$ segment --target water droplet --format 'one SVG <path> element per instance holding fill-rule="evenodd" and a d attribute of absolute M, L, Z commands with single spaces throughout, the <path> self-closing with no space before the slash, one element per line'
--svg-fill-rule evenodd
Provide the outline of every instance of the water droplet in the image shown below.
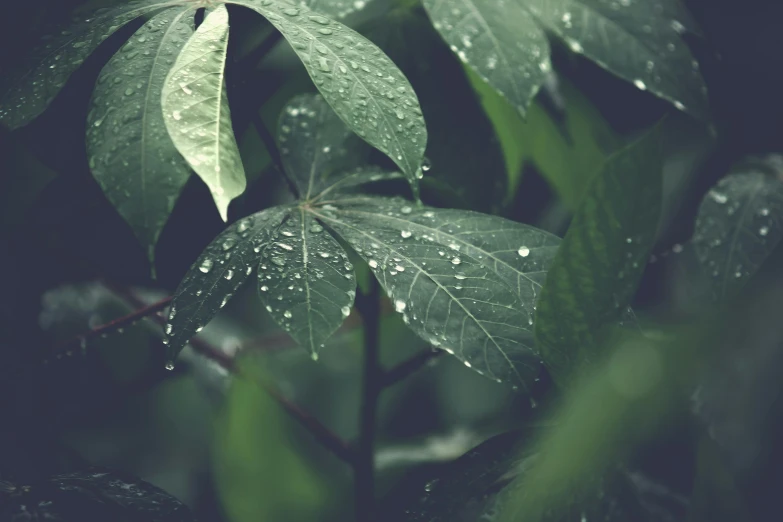
<path fill-rule="evenodd" d="M 209 272 L 213 266 L 213 261 L 208 258 L 203 260 L 199 267 L 199 270 L 203 273 L 209 273 Z"/>
<path fill-rule="evenodd" d="M 400 300 L 395 300 L 394 305 L 395 303 L 395 309 L 398 313 L 402 313 L 406 308 L 406 304 L 404 301 Z"/>
<path fill-rule="evenodd" d="M 292 313 L 290 311 L 286 310 L 283 315 L 284 317 L 289 319 L 292 318 Z"/>
<path fill-rule="evenodd" d="M 167 362 L 165 365 L 165 369 L 169 371 L 173 371 L 175 367 L 174 363 L 172 362 Z"/>
<path fill-rule="evenodd" d="M 368 263 L 371 268 L 376 268 L 378 267 L 378 263 L 374 260 L 370 260 L 369 263 Z"/>
<path fill-rule="evenodd" d="M 633 83 L 638 89 L 642 90 L 646 90 L 647 88 L 645 82 L 640 79 L 635 79 L 633 82 Z"/>
<path fill-rule="evenodd" d="M 527 257 L 530 253 L 530 252 L 529 248 L 523 246 L 518 249 L 518 255 L 520 255 L 522 257 Z"/>
<path fill-rule="evenodd" d="M 267 292 L 269 289 L 269 287 L 265 285 L 264 285 L 260 287 L 260 290 L 263 292 Z"/>
<path fill-rule="evenodd" d="M 174 110 L 172 114 L 173 119 L 178 121 L 182 119 L 181 113 L 182 112 Z"/>
<path fill-rule="evenodd" d="M 762 226 L 759 230 L 759 234 L 762 236 L 767 236 L 769 229 L 767 226 Z"/>
<path fill-rule="evenodd" d="M 234 270 L 230 269 L 229 269 L 225 272 L 224 277 L 226 280 L 230 280 L 233 278 L 234 274 Z"/>
<path fill-rule="evenodd" d="M 350 307 L 346 306 L 345 306 L 341 308 L 341 311 L 342 315 L 344 318 L 349 316 L 350 314 Z"/>
<path fill-rule="evenodd" d="M 409 206 L 405 206 L 401 208 L 400 212 L 403 214 L 409 214 L 412 212 L 412 208 Z"/>
<path fill-rule="evenodd" d="M 401 237 L 406 239 L 411 237 L 412 235 L 413 234 L 409 231 L 401 231 Z"/>
<path fill-rule="evenodd" d="M 458 257 L 453 257 L 451 261 L 452 264 L 457 265 L 461 264 L 461 259 Z"/>

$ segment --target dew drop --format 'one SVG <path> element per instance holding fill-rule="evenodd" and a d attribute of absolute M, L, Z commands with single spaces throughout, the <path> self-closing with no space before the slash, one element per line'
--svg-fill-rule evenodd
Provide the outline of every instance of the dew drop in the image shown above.
<path fill-rule="evenodd" d="M 461 264 L 461 259 L 458 257 L 453 257 L 451 261 L 452 264 L 457 265 Z"/>
<path fill-rule="evenodd" d="M 395 308 L 396 312 L 401 313 L 406 309 L 406 304 L 404 301 L 400 300 L 395 300 Z"/>
<path fill-rule="evenodd" d="M 213 261 L 208 258 L 203 260 L 199 267 L 199 270 L 203 273 L 209 273 L 209 272 L 213 266 Z"/>
<path fill-rule="evenodd" d="M 167 362 L 165 365 L 165 369 L 169 371 L 173 371 L 175 367 L 174 363 L 172 362 Z"/>
<path fill-rule="evenodd" d="M 529 248 L 523 246 L 518 249 L 518 255 L 520 255 L 522 257 L 527 257 L 530 253 L 530 252 Z"/>
<path fill-rule="evenodd" d="M 406 239 L 411 237 L 412 235 L 413 234 L 409 231 L 401 231 L 401 237 Z"/>

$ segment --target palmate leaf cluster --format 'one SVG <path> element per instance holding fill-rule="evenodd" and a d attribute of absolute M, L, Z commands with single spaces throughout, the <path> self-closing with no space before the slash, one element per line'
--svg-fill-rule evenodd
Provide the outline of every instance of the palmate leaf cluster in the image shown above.
<path fill-rule="evenodd" d="M 416 194 L 428 135 L 416 95 L 404 75 L 379 47 L 336 20 L 368 8 L 374 1 L 324 0 L 134 0 L 85 18 L 39 47 L 30 58 L 29 65 L 12 76 L 0 101 L 0 122 L 12 129 L 25 125 L 44 111 L 74 71 L 106 38 L 141 16 L 148 20 L 106 64 L 96 83 L 88 116 L 87 147 L 91 171 L 111 202 L 130 225 L 152 260 L 155 244 L 192 170 L 208 185 L 221 216 L 226 220 L 229 203 L 246 189 L 245 173 L 232 130 L 225 81 L 229 32 L 227 4 L 242 6 L 264 16 L 288 41 L 331 108 L 352 131 L 390 157 L 409 180 Z M 615 74 L 697 116 L 706 117 L 706 93 L 699 69 L 681 35 L 698 29 L 677 0 L 550 0 L 427 0 L 422 3 L 432 23 L 455 54 L 523 114 L 551 71 L 549 33 Z M 201 7 L 210 9 L 204 23 L 196 30 L 193 19 Z"/>

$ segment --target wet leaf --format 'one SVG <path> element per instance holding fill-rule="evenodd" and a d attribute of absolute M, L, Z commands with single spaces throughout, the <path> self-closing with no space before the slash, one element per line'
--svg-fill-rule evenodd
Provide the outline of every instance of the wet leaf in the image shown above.
<path fill-rule="evenodd" d="M 262 301 L 277 323 L 316 358 L 320 348 L 329 336 L 340 326 L 350 313 L 355 295 L 356 281 L 353 268 L 343 248 L 323 227 L 302 209 L 293 209 L 268 245 L 262 251 L 258 274 L 258 285 Z"/>
<path fill-rule="evenodd" d="M 287 39 L 305 66 L 316 86 L 329 104 L 346 124 L 363 139 L 386 154 L 400 167 L 416 193 L 427 139 L 427 132 L 416 95 L 405 77 L 391 60 L 375 45 L 351 29 L 301 6 L 294 6 L 281 0 L 236 0 L 232 2 L 252 9 L 268 19 Z"/>
<path fill-rule="evenodd" d="M 554 256 L 559 239 L 543 231 L 499 218 L 466 211 L 414 207 L 400 199 L 358 197 L 342 200 L 310 211 L 344 239 L 365 259 L 408 326 L 426 341 L 455 355 L 469 367 L 491 378 L 523 387 L 538 370 L 538 360 L 533 351 L 532 328 L 535 302 L 550 262 Z"/>
<path fill-rule="evenodd" d="M 783 236 L 783 183 L 780 178 L 782 171 L 779 156 L 769 156 L 770 161 L 750 162 L 739 166 L 708 192 L 700 206 L 693 242 L 697 255 L 704 270 L 711 279 L 711 285 L 715 298 L 721 300 L 737 292 L 760 267 L 778 244 Z"/>
<path fill-rule="evenodd" d="M 328 185 L 330 177 L 361 165 L 366 159 L 370 150 L 343 122 L 320 95 L 300 95 L 291 100 L 283 110 L 279 123 L 278 136 L 281 146 L 280 150 L 285 169 L 298 187 L 301 197 L 306 200 L 316 195 Z"/>
<path fill-rule="evenodd" d="M 156 242 L 190 173 L 190 169 L 175 147 L 166 129 L 161 106 L 161 96 L 164 82 L 171 67 L 185 43 L 193 33 L 193 9 L 170 9 L 159 14 L 141 27 L 103 69 L 94 90 L 87 124 L 87 151 L 92 172 L 106 195 L 131 227 L 152 261 Z"/>
<path fill-rule="evenodd" d="M 435 26 L 457 55 L 523 114 L 543 82 L 544 76 L 551 68 L 546 32 L 552 33 L 565 42 L 573 52 L 582 54 L 604 68 L 643 90 L 647 90 L 699 118 L 706 118 L 708 111 L 705 85 L 693 56 L 681 36 L 687 31 L 695 31 L 695 24 L 678 0 L 651 2 L 644 0 L 456 0 L 449 1 L 424 0 L 424 4 Z"/>
<path fill-rule="evenodd" d="M 598 351 L 602 346 L 600 335 L 604 328 L 618 320 L 632 298 L 645 267 L 655 239 L 661 210 L 662 178 L 662 157 L 660 146 L 660 125 L 645 137 L 613 155 L 589 185 L 550 270 L 537 310 L 535 334 L 537 347 L 556 380 L 563 384 L 571 372 L 603 357 Z"/>
<path fill-rule="evenodd" d="M 244 192 L 246 184 L 245 174 L 232 126 L 224 76 L 225 72 L 229 28 L 227 10 L 223 4 L 209 13 L 203 22 L 185 45 L 171 69 L 163 87 L 162 104 L 165 124 L 176 147 L 193 169 L 209 187 L 222 218 L 227 221 L 228 205 L 233 199 Z"/>
<path fill-rule="evenodd" d="M 274 207 L 245 218 L 230 226 L 210 244 L 191 267 L 176 290 L 165 329 L 168 359 L 172 362 L 191 337 L 205 326 L 228 302 L 258 264 L 262 251 L 273 239 L 274 234 L 289 212 L 289 207 Z"/>
<path fill-rule="evenodd" d="M 43 112 L 53 100 L 70 76 L 101 43 L 124 25 L 143 15 L 166 7 L 182 4 L 176 0 L 140 0 L 129 2 L 115 8 L 98 10 L 90 17 L 45 40 L 40 47 L 32 52 L 27 66 L 9 77 L 8 84 L 4 83 L 0 91 L 4 93 L 0 99 L 0 122 L 12 129 L 24 126 Z"/>
<path fill-rule="evenodd" d="M 161 489 L 132 476 L 103 468 L 94 467 L 87 470 L 57 475 L 25 487 L 3 482 L 0 491 L 0 519 L 11 522 L 21 522 L 43 520 L 65 521 L 102 520 L 145 522 L 189 522 L 195 520 L 187 506 Z"/>
<path fill-rule="evenodd" d="M 422 183 L 429 203 L 436 199 L 439 206 L 490 212 L 502 202 L 507 190 L 507 178 L 501 148 L 491 124 L 467 78 L 464 68 L 432 26 L 422 9 L 395 11 L 377 20 L 365 33 L 385 51 L 407 77 L 418 95 L 429 133 L 426 155 L 430 166 Z"/>

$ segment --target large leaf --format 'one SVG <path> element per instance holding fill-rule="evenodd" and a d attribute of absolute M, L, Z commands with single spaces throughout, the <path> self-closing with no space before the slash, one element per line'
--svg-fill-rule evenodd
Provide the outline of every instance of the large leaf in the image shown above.
<path fill-rule="evenodd" d="M 287 172 L 296 184 L 303 199 L 307 200 L 316 195 L 327 185 L 329 177 L 357 167 L 363 163 L 369 153 L 369 147 L 363 142 L 340 120 L 332 109 L 320 95 L 300 95 L 291 100 L 284 109 L 280 119 L 278 135 L 281 146 L 281 156 Z"/>
<path fill-rule="evenodd" d="M 425 340 L 454 354 L 469 367 L 496 380 L 522 387 L 537 371 L 537 359 L 532 350 L 532 329 L 535 301 L 559 239 L 545 232 L 499 218 L 466 211 L 414 208 L 402 200 L 362 197 L 335 202 L 340 208 L 328 206 L 310 211 L 353 246 L 357 253 L 366 260 L 409 327 Z"/>
<path fill-rule="evenodd" d="M 758 163 L 748 163 L 735 169 L 734 173 L 721 180 L 705 197 L 700 207 L 693 239 L 693 243 L 702 266 L 710 278 L 714 296 L 718 299 L 723 299 L 736 292 L 755 273 L 778 244 L 783 236 L 783 183 L 780 178 L 780 166 L 774 167 L 773 161 Z"/>
<path fill-rule="evenodd" d="M 96 467 L 85 470 L 57 475 L 23 486 L 0 482 L 0 520 L 11 522 L 24 522 L 36 520 L 69 521 L 103 520 L 146 522 L 191 522 L 195 520 L 187 506 L 161 489 L 126 474 Z"/>
<path fill-rule="evenodd" d="M 551 32 L 567 43 L 574 52 L 581 53 L 609 71 L 671 102 L 678 108 L 703 118 L 707 115 L 706 89 L 694 57 L 680 36 L 687 30 L 695 30 L 693 22 L 678 0 L 665 0 L 654 2 L 643 0 L 516 0 L 423 0 L 434 24 L 458 56 L 524 114 L 551 66 L 546 32 Z"/>
<path fill-rule="evenodd" d="M 660 216 L 662 187 L 662 159 L 658 127 L 647 136 L 612 156 L 603 169 L 590 183 L 552 266 L 538 306 L 535 331 L 537 347 L 556 380 L 563 382 L 566 376 L 586 363 L 600 359 L 602 346 L 600 334 L 605 327 L 618 319 L 633 295 L 643 272 L 655 239 Z"/>
<path fill-rule="evenodd" d="M 193 169 L 209 187 L 222 218 L 226 221 L 229 202 L 244 191 L 246 184 L 245 174 L 235 137 L 233 133 L 224 77 L 229 33 L 228 14 L 225 6 L 221 5 L 211 11 L 181 51 L 164 84 L 162 94 L 162 104 L 165 124 L 175 145 Z"/>
<path fill-rule="evenodd" d="M 165 327 L 168 358 L 172 362 L 191 337 L 205 326 L 230 299 L 256 266 L 263 250 L 272 239 L 273 235 L 289 212 L 289 207 L 274 207 L 245 218 L 229 227 L 210 244 L 191 267 L 176 291 L 168 317 L 169 321 Z"/>
<path fill-rule="evenodd" d="M 507 180 L 501 148 L 493 129 L 466 77 L 464 68 L 433 28 L 422 9 L 399 9 L 376 21 L 364 32 L 384 50 L 408 78 L 418 95 L 429 133 L 426 155 L 432 167 L 423 182 L 427 195 L 430 203 L 437 199 L 438 206 L 467 208 L 487 213 L 496 208 L 506 194 Z"/>
<path fill-rule="evenodd" d="M 34 119 L 45 110 L 71 75 L 98 46 L 116 31 L 129 22 L 147 13 L 169 6 L 182 4 L 182 0 L 137 0 L 115 8 L 100 10 L 90 17 L 68 28 L 56 36 L 45 40 L 42 46 L 32 52 L 26 67 L 10 77 L 8 86 L 4 81 L 3 95 L 0 99 L 0 121 L 12 130 L 25 125 Z"/>
<path fill-rule="evenodd" d="M 317 14 L 302 6 L 294 6 L 281 0 L 233 0 L 234 3 L 253 9 L 266 18 L 284 35 L 302 61 L 316 86 L 329 104 L 346 124 L 363 139 L 389 156 L 403 170 L 416 194 L 427 138 L 427 132 L 416 95 L 405 77 L 388 57 L 377 47 L 358 33 L 339 23 Z"/>
<path fill-rule="evenodd" d="M 92 107 L 88 115 L 87 138 L 87 150 L 92 173 L 110 200 L 130 225 L 152 261 L 156 242 L 190 173 L 190 169 L 177 150 L 168 134 L 163 119 L 161 100 L 163 85 L 170 68 L 187 40 L 192 34 L 194 9 L 170 9 L 161 13 L 145 24 L 106 65 L 101 73 L 92 97 Z"/>
<path fill-rule="evenodd" d="M 355 297 L 356 281 L 353 268 L 344 250 L 325 229 L 302 209 L 293 209 L 283 225 L 271 238 L 277 239 L 264 248 L 258 271 L 260 296 L 275 320 L 300 344 L 308 349 L 313 357 L 317 359 L 319 349 L 327 338 L 338 328 L 349 314 Z"/>

